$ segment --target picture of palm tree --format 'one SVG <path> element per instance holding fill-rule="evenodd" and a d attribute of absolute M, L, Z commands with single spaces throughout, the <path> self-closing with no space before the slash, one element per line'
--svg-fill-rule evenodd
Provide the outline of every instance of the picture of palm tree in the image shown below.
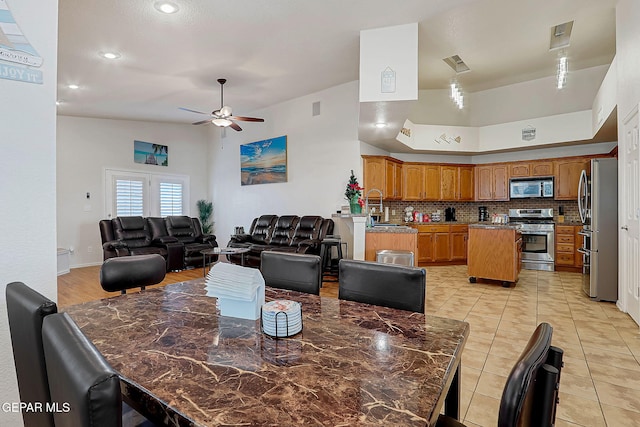
<path fill-rule="evenodd" d="M 168 166 L 168 146 L 159 144 L 155 144 L 141 141 L 134 140 L 134 162 L 137 163 L 166 166 Z"/>

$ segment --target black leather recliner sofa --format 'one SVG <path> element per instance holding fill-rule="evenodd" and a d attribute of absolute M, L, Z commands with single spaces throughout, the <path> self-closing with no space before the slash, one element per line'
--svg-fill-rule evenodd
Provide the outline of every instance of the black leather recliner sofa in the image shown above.
<path fill-rule="evenodd" d="M 204 249 L 210 249 L 218 246 L 215 235 L 203 235 L 200 219 L 186 216 L 169 216 L 164 218 L 154 217 L 145 218 L 137 216 L 130 217 L 117 217 L 110 220 L 101 220 L 99 224 L 103 248 L 103 259 L 106 260 L 113 257 L 135 255 L 160 254 L 166 259 L 167 271 L 175 271 L 190 267 L 202 266 L 202 256 L 199 252 Z M 212 260 L 217 260 L 217 256 L 213 256 Z"/>
<path fill-rule="evenodd" d="M 294 253 L 319 255 L 321 243 L 325 236 L 333 233 L 334 224 L 333 220 L 315 216 L 305 216 L 299 217 L 295 215 L 278 216 L 274 215 L 263 215 L 254 219 L 247 234 L 232 235 L 227 247 L 248 248 L 249 252 L 245 255 L 233 255 L 229 256 L 230 261 L 240 265 L 244 256 L 244 266 L 260 267 L 261 253 L 266 250 Z"/>

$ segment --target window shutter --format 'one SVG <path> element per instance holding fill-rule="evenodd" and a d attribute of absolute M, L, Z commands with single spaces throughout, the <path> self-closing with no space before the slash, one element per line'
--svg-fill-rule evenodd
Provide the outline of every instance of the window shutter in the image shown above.
<path fill-rule="evenodd" d="M 172 215 L 183 215 L 183 187 L 182 183 L 160 182 L 160 215 L 164 217 Z"/>
<path fill-rule="evenodd" d="M 140 180 L 136 180 L 116 179 L 116 216 L 144 216 L 144 196 L 143 192 L 144 188 L 144 181 Z"/>

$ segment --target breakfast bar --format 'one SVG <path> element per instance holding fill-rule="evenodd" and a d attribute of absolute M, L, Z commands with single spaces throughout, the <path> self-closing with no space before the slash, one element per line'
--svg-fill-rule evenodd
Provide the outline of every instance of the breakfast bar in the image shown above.
<path fill-rule="evenodd" d="M 449 415 L 458 418 L 459 406 L 461 356 L 469 331 L 469 325 L 462 321 L 267 287 L 265 300 L 288 299 L 302 303 L 303 331 L 289 338 L 277 340 L 262 333 L 259 321 L 220 316 L 215 298 L 205 296 L 204 278 L 72 306 L 66 310 L 114 368 L 119 371 L 125 401 L 155 422 L 177 426 L 254 425 L 434 425 L 442 408 Z"/>

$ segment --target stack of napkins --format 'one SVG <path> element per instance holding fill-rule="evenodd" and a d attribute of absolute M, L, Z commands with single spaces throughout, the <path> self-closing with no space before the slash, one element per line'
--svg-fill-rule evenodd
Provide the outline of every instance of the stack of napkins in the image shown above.
<path fill-rule="evenodd" d="M 222 316 L 234 317 L 255 320 L 260 319 L 260 309 L 265 301 L 265 284 L 263 276 L 258 269 L 240 266 L 228 263 L 216 263 L 211 269 L 207 276 L 205 283 L 206 295 L 218 298 L 218 306 Z"/>

